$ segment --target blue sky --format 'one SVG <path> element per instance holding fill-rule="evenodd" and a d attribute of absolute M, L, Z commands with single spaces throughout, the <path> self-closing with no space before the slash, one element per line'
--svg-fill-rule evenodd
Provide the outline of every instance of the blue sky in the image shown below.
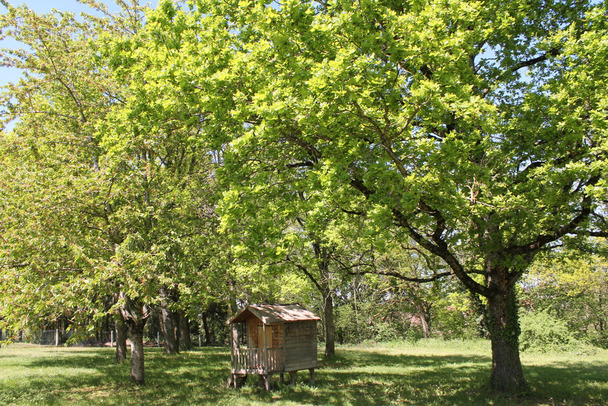
<path fill-rule="evenodd" d="M 82 12 L 92 13 L 92 9 L 80 3 L 76 0 L 5 0 L 10 4 L 14 6 L 19 6 L 25 4 L 31 9 L 39 13 L 50 13 L 53 9 L 61 11 L 69 11 L 78 14 Z M 22 72 L 18 69 L 4 67 L 0 66 L 0 93 L 4 86 L 11 82 L 15 83 L 18 82 Z M 5 48 L 19 48 L 20 44 L 10 38 L 5 39 L 0 39 L 0 49 Z M 105 0 L 104 2 L 108 7 L 108 11 L 118 11 L 119 7 L 115 4 L 113 0 Z M 10 132 L 15 124 L 10 122 L 4 131 Z M 4 6 L 0 4 L 0 14 L 4 14 L 7 10 Z"/>
<path fill-rule="evenodd" d="M 86 12 L 90 13 L 91 9 L 75 0 L 7 0 L 10 5 L 17 6 L 25 4 L 31 9 L 40 13 L 49 13 L 54 9 L 62 11 L 70 11 L 76 13 Z M 21 74 L 19 70 L 11 68 L 0 67 L 0 86 L 3 86 L 10 82 L 17 82 Z M 14 48 L 20 45 L 11 39 L 0 40 L 0 48 Z M 106 1 L 105 2 L 110 10 L 118 9 L 112 0 Z M 0 13 L 6 13 L 6 8 L 0 4 Z"/>

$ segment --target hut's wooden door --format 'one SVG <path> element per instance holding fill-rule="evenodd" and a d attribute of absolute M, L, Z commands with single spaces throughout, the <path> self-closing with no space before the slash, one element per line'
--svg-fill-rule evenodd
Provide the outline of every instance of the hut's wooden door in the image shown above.
<path fill-rule="evenodd" d="M 258 347 L 263 349 L 263 362 L 267 370 L 275 371 L 282 370 L 281 355 L 280 349 L 276 348 L 276 332 L 274 326 L 268 326 L 264 329 L 263 325 L 259 325 L 257 329 Z"/>
<path fill-rule="evenodd" d="M 265 329 L 266 333 L 266 341 L 264 341 L 264 330 L 263 325 L 259 325 L 258 328 L 258 345 L 259 349 L 264 347 L 264 343 L 266 342 L 266 348 L 270 348 L 273 346 L 272 333 L 273 329 L 269 326 Z"/>

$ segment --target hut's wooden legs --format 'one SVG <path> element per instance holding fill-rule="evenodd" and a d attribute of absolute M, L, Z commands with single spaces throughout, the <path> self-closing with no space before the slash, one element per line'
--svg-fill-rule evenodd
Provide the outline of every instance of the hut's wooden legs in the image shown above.
<path fill-rule="evenodd" d="M 234 386 L 236 389 L 236 379 L 235 375 L 231 373 L 228 378 L 227 381 L 226 387 L 229 388 L 232 386 Z"/>
<path fill-rule="evenodd" d="M 259 385 L 263 387 L 268 391 L 270 390 L 270 382 L 272 374 L 259 374 Z M 231 374 L 228 379 L 227 387 L 233 386 L 236 388 L 238 384 L 238 380 L 239 376 L 236 374 Z M 289 385 L 291 386 L 295 385 L 297 371 L 289 371 L 290 379 Z M 309 368 L 310 376 L 310 384 L 313 385 L 315 384 L 315 368 Z M 284 373 L 280 373 L 280 381 L 283 385 L 284 381 Z"/>
<path fill-rule="evenodd" d="M 238 384 L 238 376 L 237 374 L 233 374 L 231 373 L 228 378 L 227 383 L 227 388 L 229 388 L 232 386 L 235 388 L 237 388 Z"/>
<path fill-rule="evenodd" d="M 264 387 L 266 391 L 269 391 L 270 389 L 270 384 L 271 374 L 266 374 L 268 375 L 259 375 L 259 379 L 260 385 Z"/>
<path fill-rule="evenodd" d="M 247 375 L 243 375 L 235 374 L 231 373 L 228 378 L 227 381 L 227 388 L 233 387 L 236 388 L 243 385 L 247 378 Z"/>

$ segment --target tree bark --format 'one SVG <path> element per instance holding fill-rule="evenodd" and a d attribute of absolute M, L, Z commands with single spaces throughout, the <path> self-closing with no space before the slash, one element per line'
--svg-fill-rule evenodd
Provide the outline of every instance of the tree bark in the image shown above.
<path fill-rule="evenodd" d="M 169 355 L 171 355 L 179 353 L 178 324 L 180 323 L 176 323 L 176 314 L 169 309 L 170 298 L 166 290 L 162 288 L 160 292 L 161 300 L 161 327 L 164 338 L 164 352 Z"/>
<path fill-rule="evenodd" d="M 335 355 L 335 331 L 334 314 L 334 310 L 333 299 L 330 292 L 324 292 L 324 310 L 325 332 L 325 342 L 326 346 L 325 351 L 325 356 L 328 357 Z"/>
<path fill-rule="evenodd" d="M 208 324 L 207 315 L 207 311 L 202 312 L 202 319 L 203 327 L 205 338 L 205 345 L 210 345 L 211 343 L 211 332 Z"/>
<path fill-rule="evenodd" d="M 121 363 L 127 359 L 127 336 L 128 332 L 127 327 L 121 315 L 119 315 L 118 320 L 115 321 L 116 341 L 116 363 Z"/>
<path fill-rule="evenodd" d="M 190 322 L 185 312 L 181 311 L 177 314 L 179 314 L 179 331 L 180 329 L 179 338 L 179 342 L 181 350 L 188 350 L 192 348 L 190 333 Z"/>
<path fill-rule="evenodd" d="M 125 302 L 121 308 L 121 314 L 127 328 L 129 337 L 131 341 L 131 381 L 138 385 L 145 385 L 144 364 L 144 357 L 143 334 L 145 326 L 149 316 L 149 311 L 148 307 L 139 301 L 129 299 L 125 294 L 121 292 L 119 297 Z"/>
<path fill-rule="evenodd" d="M 527 390 L 527 386 L 524 376 L 519 353 L 519 341 L 520 329 L 518 317 L 518 308 L 514 286 L 504 283 L 501 289 L 488 297 L 488 302 L 490 321 L 490 335 L 492 351 L 492 363 L 491 386 L 494 391 L 509 393 L 523 392 Z"/>
<path fill-rule="evenodd" d="M 431 334 L 430 333 L 430 325 L 427 316 L 428 315 L 424 312 L 422 311 L 418 313 L 421 321 L 424 337 L 426 339 L 430 339 Z"/>
<path fill-rule="evenodd" d="M 129 329 L 129 334 L 131 342 L 131 381 L 138 385 L 145 385 L 144 360 L 143 332 L 145 323 L 133 323 Z"/>
<path fill-rule="evenodd" d="M 430 304 L 422 299 L 417 298 L 412 301 L 417 314 L 420 319 L 423 331 L 424 337 L 425 339 L 429 339 L 431 335 L 430 320 L 430 314 L 431 304 Z"/>

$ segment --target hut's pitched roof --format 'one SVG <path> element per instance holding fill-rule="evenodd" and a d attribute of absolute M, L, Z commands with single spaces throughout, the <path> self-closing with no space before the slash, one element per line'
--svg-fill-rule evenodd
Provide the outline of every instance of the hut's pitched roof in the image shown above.
<path fill-rule="evenodd" d="M 321 319 L 299 304 L 275 305 L 267 305 L 249 305 L 232 318 L 228 320 L 228 323 L 242 322 L 246 320 L 251 314 L 261 320 L 264 324 L 284 322 L 304 321 L 311 320 L 319 320 Z"/>

